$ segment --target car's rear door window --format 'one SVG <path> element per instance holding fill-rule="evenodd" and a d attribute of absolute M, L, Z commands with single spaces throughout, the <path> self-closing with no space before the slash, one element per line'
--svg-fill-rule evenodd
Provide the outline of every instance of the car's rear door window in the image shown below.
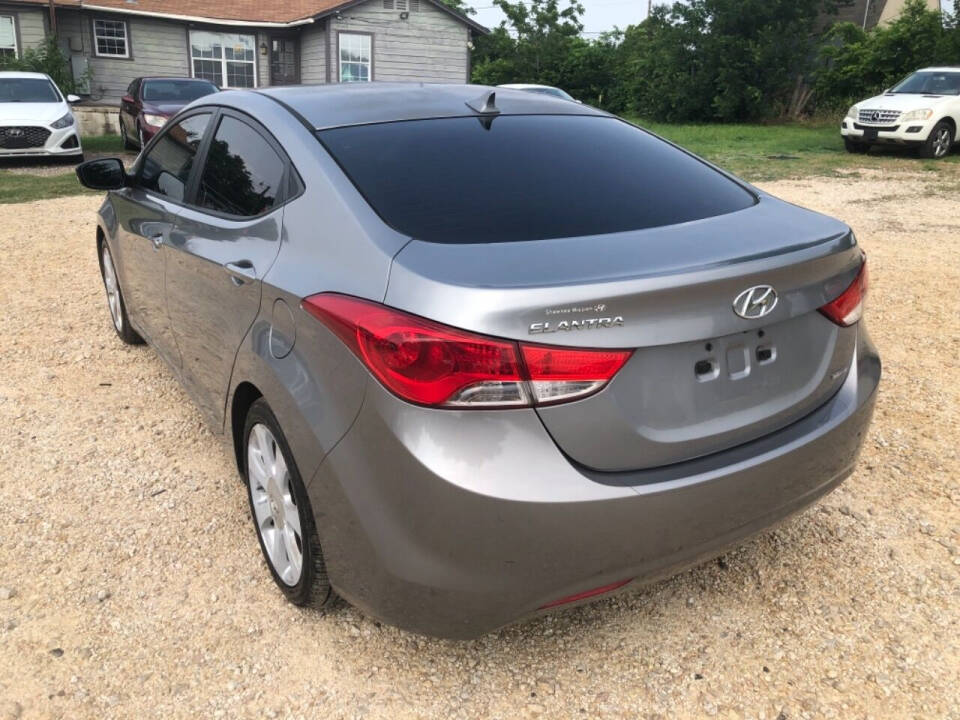
<path fill-rule="evenodd" d="M 755 204 L 755 197 L 743 187 L 692 156 L 627 123 L 609 116 L 517 116 L 448 118 L 354 126 L 318 131 L 318 137 L 384 221 L 399 231 L 416 239 L 444 243 L 481 243 L 520 241 L 613 233 L 682 223 L 737 211 Z"/>
<path fill-rule="evenodd" d="M 183 202 L 191 171 L 194 166 L 197 152 L 211 118 L 211 113 L 203 113 L 188 117 L 165 130 L 144 158 L 140 172 L 139 183 L 142 188 L 168 197 L 177 202 Z"/>
<path fill-rule="evenodd" d="M 282 202 L 282 183 L 286 162 L 253 127 L 231 116 L 224 116 L 211 142 L 198 189 L 196 203 L 199 207 L 232 216 L 251 217 L 263 214 Z"/>

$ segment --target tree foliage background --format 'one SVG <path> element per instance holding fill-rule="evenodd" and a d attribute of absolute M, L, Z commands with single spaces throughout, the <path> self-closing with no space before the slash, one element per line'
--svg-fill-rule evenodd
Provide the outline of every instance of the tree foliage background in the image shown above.
<path fill-rule="evenodd" d="M 657 6 L 645 22 L 589 40 L 581 36 L 583 7 L 577 0 L 492 0 L 507 19 L 489 35 L 477 39 L 473 55 L 473 82 L 488 84 L 527 82 L 560 86 L 586 103 L 655 120 L 682 122 L 760 121 L 797 116 L 817 110 L 832 111 L 874 94 L 921 67 L 937 64 L 960 64 L 960 28 L 956 17 L 928 10 L 922 0 L 909 0 L 904 12 L 894 23 L 866 32 L 854 24 L 833 22 L 837 9 L 853 0 L 692 0 Z"/>

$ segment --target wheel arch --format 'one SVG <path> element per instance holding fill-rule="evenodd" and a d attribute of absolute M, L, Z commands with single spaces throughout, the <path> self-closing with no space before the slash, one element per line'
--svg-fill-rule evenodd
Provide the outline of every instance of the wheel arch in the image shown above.
<path fill-rule="evenodd" d="M 954 140 L 957 141 L 957 135 L 958 125 L 956 120 L 950 115 L 945 115 L 940 121 L 948 124 L 951 128 L 953 135 Z"/>
<path fill-rule="evenodd" d="M 252 382 L 244 381 L 237 385 L 233 395 L 230 414 L 231 432 L 237 469 L 242 474 L 244 469 L 243 456 L 244 449 L 243 444 L 243 434 L 246 418 L 251 406 L 259 399 L 263 397 L 263 393 Z"/>

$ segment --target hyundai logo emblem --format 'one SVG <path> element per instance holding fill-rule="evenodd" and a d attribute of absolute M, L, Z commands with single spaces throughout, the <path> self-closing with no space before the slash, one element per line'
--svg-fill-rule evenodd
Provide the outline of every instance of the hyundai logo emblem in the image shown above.
<path fill-rule="evenodd" d="M 736 297 L 733 303 L 733 310 L 739 316 L 745 319 L 756 319 L 764 317 L 770 314 L 776 306 L 778 301 L 778 296 L 774 288 L 768 285 L 758 285 L 745 290 Z"/>
<path fill-rule="evenodd" d="M 23 129 L 15 127 L 13 128 L 7 128 L 7 135 L 10 137 L 19 137 L 23 135 Z"/>

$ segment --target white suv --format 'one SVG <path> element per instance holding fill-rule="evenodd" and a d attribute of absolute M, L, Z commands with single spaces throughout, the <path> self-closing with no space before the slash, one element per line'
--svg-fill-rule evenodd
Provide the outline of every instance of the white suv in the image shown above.
<path fill-rule="evenodd" d="M 939 159 L 947 155 L 957 137 L 957 129 L 960 124 L 960 67 L 933 67 L 919 70 L 881 95 L 859 103 L 851 107 L 841 126 L 841 132 L 848 152 L 866 152 L 873 144 L 891 144 L 917 147 L 922 157 Z"/>
<path fill-rule="evenodd" d="M 77 96 L 69 95 L 65 98 L 48 75 L 40 73 L 22 72 L 0 72 L 0 158 L 16 156 L 46 156 L 67 157 L 75 161 L 82 160 L 83 153 L 76 121 L 68 103 L 81 100 Z"/>

